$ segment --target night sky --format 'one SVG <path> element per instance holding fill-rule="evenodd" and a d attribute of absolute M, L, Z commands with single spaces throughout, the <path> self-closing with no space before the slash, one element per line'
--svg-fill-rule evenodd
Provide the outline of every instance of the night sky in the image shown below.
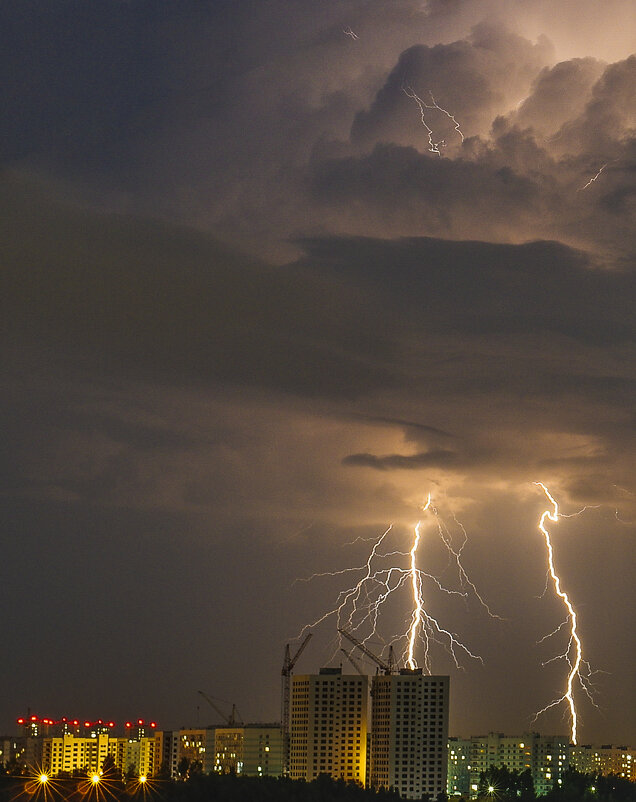
<path fill-rule="evenodd" d="M 566 707 L 555 707 L 532 724 L 533 713 L 562 694 L 566 661 L 547 662 L 567 646 L 566 629 L 543 641 L 566 617 L 546 578 L 546 551 L 536 522 L 549 504 L 535 481 L 545 482 L 565 513 L 586 512 L 550 525 L 557 569 L 577 612 L 585 657 L 594 669 L 595 707 L 577 687 L 581 743 L 636 744 L 634 401 L 635 397 L 636 5 L 631 0 L 5 0 L 0 4 L 0 172 L 2 387 L 0 587 L 4 614 L 0 732 L 14 732 L 19 714 L 115 719 L 154 718 L 163 729 L 219 721 L 196 690 L 237 705 L 244 721 L 278 720 L 283 647 L 338 603 L 338 594 L 362 577 L 365 569 L 299 583 L 315 574 L 364 566 L 374 541 L 393 523 L 382 552 L 410 550 L 415 522 L 422 520 L 418 565 L 452 591 L 463 589 L 437 531 L 437 521 L 461 553 L 463 566 L 495 619 L 464 584 L 465 597 L 443 593 L 432 578 L 424 581 L 426 608 L 484 662 L 460 652 L 458 669 L 441 643 L 430 646 L 432 671 L 451 675 L 451 734 L 570 732 Z M 296 668 L 303 673 L 341 662 L 334 615 L 320 624 Z M 381 611 L 369 647 L 377 651 L 407 629 L 413 602 L 406 591 Z M 437 516 L 421 510 L 430 491 Z M 405 568 L 408 557 L 383 558 Z"/>

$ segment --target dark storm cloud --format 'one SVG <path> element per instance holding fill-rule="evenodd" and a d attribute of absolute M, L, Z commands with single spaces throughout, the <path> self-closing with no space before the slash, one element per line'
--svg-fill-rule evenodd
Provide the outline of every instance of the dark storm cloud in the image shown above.
<path fill-rule="evenodd" d="M 397 418 L 393 418 L 378 416 L 372 416 L 357 414 L 356 418 L 383 425 L 390 425 L 402 427 L 407 430 L 412 429 L 419 432 L 424 432 L 435 437 L 444 439 L 454 437 L 451 433 L 443 431 L 439 429 L 419 422 L 409 421 Z"/>
<path fill-rule="evenodd" d="M 593 264 L 587 256 L 556 243 L 538 242 L 517 246 L 421 239 L 382 241 L 352 238 L 339 240 L 304 241 L 310 259 L 339 275 L 355 275 L 356 281 L 373 287 L 385 299 L 396 297 L 403 313 L 415 316 L 417 327 L 425 331 L 444 333 L 486 334 L 529 333 L 539 331 L 565 335 L 590 344 L 607 345 L 633 340 L 635 332 L 631 304 L 635 289 L 636 276 L 630 271 L 608 271 Z"/>
<path fill-rule="evenodd" d="M 626 0 L 464 0 L 423 3 L 419 0 L 215 1 L 11 0 L 0 5 L 2 175 L 1 179 L 3 378 L 2 486 L 5 548 L 2 581 L 9 598 L 20 598 L 20 626 L 8 635 L 4 721 L 14 720 L 16 699 L 69 713 L 58 705 L 130 716 L 142 702 L 167 727 L 195 721 L 194 688 L 205 687 L 213 664 L 220 695 L 237 699 L 248 718 L 276 716 L 281 644 L 331 599 L 324 587 L 287 591 L 295 577 L 365 561 L 364 542 L 394 522 L 398 539 L 411 531 L 427 492 L 470 533 L 464 553 L 482 586 L 515 621 L 515 650 L 464 610 L 455 622 L 483 647 L 489 668 L 454 680 L 456 731 L 523 730 L 538 700 L 555 695 L 533 645 L 561 619 L 536 611 L 546 569 L 536 525 L 543 503 L 532 481 L 545 480 L 569 512 L 592 502 L 600 509 L 560 523 L 559 560 L 585 612 L 586 644 L 613 675 L 605 694 L 608 718 L 586 709 L 586 737 L 629 737 L 628 661 L 623 620 L 605 612 L 631 603 L 634 586 L 623 547 L 632 530 L 634 457 L 634 67 Z M 464 143 L 444 113 L 430 113 L 443 155 L 429 153 L 418 106 L 401 91 L 405 79 L 424 97 L 429 89 L 466 130 Z M 24 660 L 44 619 L 43 597 L 50 626 L 38 659 Z M 501 704 L 502 678 L 521 677 L 523 692 Z M 87 679 L 85 649 L 100 653 L 100 676 Z M 95 611 L 106 597 L 110 612 L 94 634 Z M 546 733 L 564 729 L 558 715 L 544 720 Z M 252 682 L 255 658 L 264 683 Z M 360 554 L 346 551 L 359 535 Z M 307 665 L 329 657 L 316 650 Z M 163 678 L 153 689 L 149 669 Z"/>
<path fill-rule="evenodd" d="M 361 302 L 353 288 L 304 270 L 277 269 L 243 257 L 196 233 L 130 219 L 84 215 L 41 203 L 37 214 L 18 198 L 22 189 L 11 182 L 5 186 L 3 223 L 7 242 L 14 240 L 6 252 L 2 304 L 10 341 L 43 342 L 89 359 L 106 371 L 119 371 L 195 383 L 219 380 L 273 387 L 311 394 L 357 394 L 372 385 L 390 380 L 388 372 L 362 363 L 357 352 L 388 356 L 391 347 L 370 323 L 377 309 Z"/>
<path fill-rule="evenodd" d="M 453 452 L 445 450 L 433 450 L 433 451 L 406 456 L 397 454 L 378 456 L 370 454 L 352 454 L 344 458 L 343 464 L 353 466 L 374 468 L 378 470 L 413 470 L 436 467 L 441 468 L 452 467 L 457 461 L 457 455 Z"/>

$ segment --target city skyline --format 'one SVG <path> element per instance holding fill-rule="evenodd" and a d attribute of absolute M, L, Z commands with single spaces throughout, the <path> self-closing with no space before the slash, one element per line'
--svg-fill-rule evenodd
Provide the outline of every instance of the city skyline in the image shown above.
<path fill-rule="evenodd" d="M 451 677 L 450 733 L 570 732 L 575 720 L 579 743 L 636 743 L 634 661 L 636 490 L 634 483 L 634 164 L 636 89 L 636 33 L 632 0 L 559 0 L 363 0 L 315 1 L 179 0 L 21 0 L 0 7 L 2 87 L 0 201 L 3 232 L 2 339 L 2 583 L 7 618 L 0 729 L 8 732 L 20 714 L 140 716 L 173 728 L 203 724 L 210 711 L 199 689 L 252 721 L 280 720 L 280 677 L 287 643 L 297 649 L 309 627 L 314 635 L 293 673 L 345 663 L 337 628 L 347 626 L 384 660 L 392 643 L 399 664 Z M 387 589 L 393 591 L 381 608 L 372 607 Z"/>

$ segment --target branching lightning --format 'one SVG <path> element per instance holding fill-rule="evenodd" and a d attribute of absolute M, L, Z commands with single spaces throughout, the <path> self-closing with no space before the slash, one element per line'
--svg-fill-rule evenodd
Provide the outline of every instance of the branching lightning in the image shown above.
<path fill-rule="evenodd" d="M 445 139 L 435 142 L 433 138 L 433 131 L 426 121 L 425 110 L 438 110 L 448 117 L 453 123 L 458 134 L 463 142 L 465 138 L 459 123 L 453 115 L 445 109 L 439 106 L 433 95 L 431 90 L 428 91 L 433 105 L 431 105 L 425 102 L 413 89 L 410 85 L 407 84 L 402 86 L 402 91 L 419 106 L 420 114 L 420 120 L 428 135 L 428 151 L 441 156 L 440 147 L 446 147 Z"/>
<path fill-rule="evenodd" d="M 444 139 L 436 143 L 433 139 L 433 131 L 426 122 L 425 115 L 425 109 L 430 108 L 415 92 L 409 85 L 401 87 L 406 96 L 415 101 L 420 110 L 420 116 L 421 122 L 428 135 L 428 151 L 440 156 L 442 155 L 439 149 L 440 146 L 445 146 Z"/>
<path fill-rule="evenodd" d="M 354 40 L 358 40 L 359 36 L 348 26 L 347 28 L 343 29 L 343 33 L 348 36 Z"/>
<path fill-rule="evenodd" d="M 544 492 L 552 507 L 542 513 L 538 526 L 543 535 L 546 546 L 549 577 L 552 581 L 556 595 L 560 598 L 567 612 L 567 617 L 554 630 L 539 641 L 541 643 L 556 635 L 567 626 L 569 633 L 568 643 L 564 652 L 545 661 L 543 666 L 562 658 L 568 663 L 569 669 L 564 693 L 536 713 L 534 719 L 551 708 L 565 702 L 569 706 L 571 726 L 571 741 L 577 745 L 577 726 L 578 720 L 574 694 L 575 685 L 578 684 L 592 702 L 590 682 L 591 670 L 588 663 L 583 660 L 582 644 L 578 631 L 578 619 L 577 614 L 567 593 L 562 589 L 561 578 L 556 572 L 552 542 L 547 526 L 547 520 L 555 523 L 562 517 L 571 517 L 560 514 L 557 503 L 545 485 L 540 482 L 534 482 Z M 583 512 L 585 507 L 576 514 Z"/>
<path fill-rule="evenodd" d="M 412 669 L 417 668 L 416 651 L 419 647 L 422 652 L 422 666 L 431 671 L 430 647 L 433 643 L 442 644 L 460 669 L 460 653 L 478 661 L 482 659 L 460 641 L 457 635 L 443 626 L 426 608 L 424 596 L 425 582 L 446 594 L 466 599 L 471 591 L 488 613 L 492 615 L 461 564 L 461 552 L 466 542 L 465 529 L 458 523 L 463 539 L 460 549 L 453 548 L 451 533 L 439 517 L 429 496 L 421 511 L 435 516 L 439 535 L 449 555 L 447 568 L 452 567 L 460 587 L 456 589 L 447 588 L 439 577 L 422 570 L 417 564 L 424 524 L 421 519 L 414 527 L 410 550 L 386 550 L 383 546 L 393 531 L 392 525 L 375 539 L 366 562 L 359 566 L 313 574 L 302 581 L 308 582 L 323 577 L 340 577 L 348 574 L 361 575 L 352 586 L 339 592 L 335 606 L 304 627 L 300 635 L 330 618 L 335 618 L 338 628 L 355 633 L 364 629 L 363 643 L 374 637 L 379 637 L 379 616 L 382 605 L 403 588 L 405 594 L 410 590 L 409 606 L 412 611 L 405 631 L 390 638 L 388 644 L 405 643 L 402 656 L 403 664 Z M 396 558 L 404 558 L 408 566 L 396 564 Z"/>

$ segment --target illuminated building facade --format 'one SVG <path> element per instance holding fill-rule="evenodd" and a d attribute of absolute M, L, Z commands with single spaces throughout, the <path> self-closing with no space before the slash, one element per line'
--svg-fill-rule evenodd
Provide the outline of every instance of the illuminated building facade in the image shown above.
<path fill-rule="evenodd" d="M 474 736 L 469 739 L 450 738 L 449 743 L 448 774 L 447 793 L 451 795 L 460 795 L 476 797 L 479 785 L 480 775 L 492 766 L 501 767 L 521 773 L 527 770 L 531 772 L 535 789 L 537 795 L 543 795 L 551 789 L 555 782 L 558 784 L 569 763 L 569 740 L 567 736 L 542 736 L 537 733 L 525 733 L 519 736 L 507 736 L 501 733 L 492 732 L 484 736 Z"/>
<path fill-rule="evenodd" d="M 323 668 L 318 675 L 295 675 L 292 679 L 290 713 L 290 760 L 289 773 L 292 778 L 310 781 L 322 774 L 347 781 L 352 781 L 364 786 L 366 782 L 368 710 L 368 677 L 361 675 L 343 675 L 341 668 Z"/>
<path fill-rule="evenodd" d="M 237 774 L 243 773 L 244 727 L 217 727 L 215 731 L 214 752 L 215 752 L 214 769 L 215 773 L 226 774 L 230 773 Z"/>
<path fill-rule="evenodd" d="M 447 783 L 447 792 L 449 796 L 458 795 L 468 795 L 470 788 L 470 774 L 472 741 L 469 739 L 463 739 L 451 737 L 448 743 L 448 760 Z"/>
<path fill-rule="evenodd" d="M 215 728 L 197 728 L 193 729 L 179 729 L 178 736 L 177 765 L 185 758 L 191 764 L 195 763 L 199 764 L 202 772 L 210 773 L 214 768 Z"/>
<path fill-rule="evenodd" d="M 533 767 L 533 743 L 535 735 L 527 733 L 521 736 L 506 736 L 501 733 L 492 732 L 484 736 L 475 736 L 470 739 L 471 745 L 469 767 L 469 787 L 465 788 L 463 792 L 476 796 L 481 773 L 486 771 L 492 766 L 500 767 L 504 766 L 511 771 L 522 772 Z"/>
<path fill-rule="evenodd" d="M 41 765 L 43 770 L 55 776 L 61 772 L 71 773 L 77 771 L 98 772 L 109 753 L 109 736 L 105 732 L 88 738 L 77 737 L 71 734 L 66 734 L 60 737 L 44 738 L 42 744 L 42 758 Z"/>
<path fill-rule="evenodd" d="M 533 733 L 533 750 L 532 773 L 536 795 L 542 796 L 551 790 L 555 783 L 560 784 L 564 773 L 569 765 L 569 736 L 543 736 Z"/>
<path fill-rule="evenodd" d="M 283 739 L 280 724 L 257 724 L 245 725 L 244 730 L 243 759 L 243 774 L 253 776 L 281 776 L 283 772 Z"/>
<path fill-rule="evenodd" d="M 580 746 L 571 746 L 569 752 L 569 761 L 571 766 L 578 771 L 585 773 L 615 774 L 636 783 L 636 750 L 623 746 L 603 745 L 599 746 L 589 745 Z"/>
<path fill-rule="evenodd" d="M 153 776 L 155 768 L 154 764 L 155 752 L 155 740 L 154 735 L 150 737 L 143 737 L 136 739 L 126 737 L 116 738 L 109 738 L 108 748 L 110 754 L 114 759 L 116 766 L 124 776 L 130 772 L 137 776 Z"/>
<path fill-rule="evenodd" d="M 372 682 L 372 722 L 370 768 L 370 785 L 375 788 L 395 788 L 404 799 L 420 799 L 426 794 L 435 795 L 446 792 L 448 761 L 449 676 L 424 675 L 422 669 L 401 669 L 398 674 L 376 675 Z"/>

